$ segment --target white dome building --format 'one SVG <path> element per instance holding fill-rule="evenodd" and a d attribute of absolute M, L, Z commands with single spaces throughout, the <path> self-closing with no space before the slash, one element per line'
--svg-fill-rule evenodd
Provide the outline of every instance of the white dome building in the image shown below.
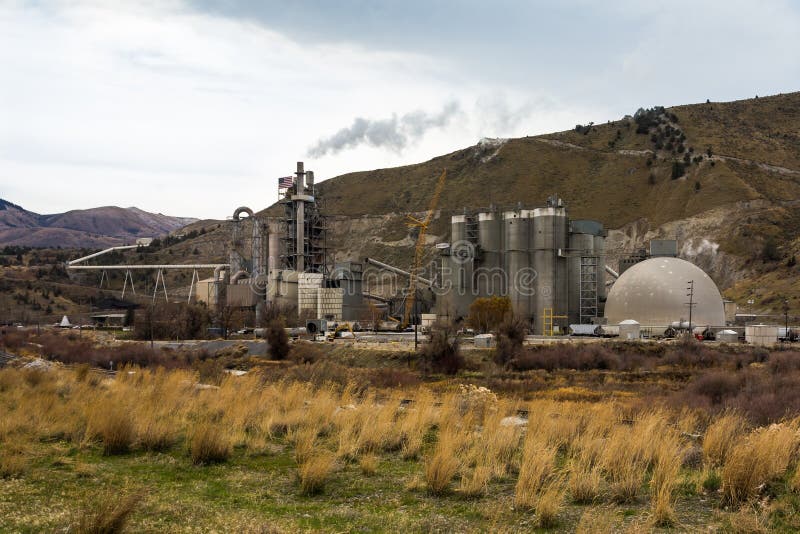
<path fill-rule="evenodd" d="M 627 319 L 633 319 L 645 326 L 668 326 L 680 320 L 688 321 L 689 313 L 687 290 L 689 280 L 694 280 L 694 306 L 692 314 L 692 324 L 699 326 L 725 326 L 724 306 L 721 295 L 715 283 L 702 269 L 687 261 L 672 257 L 657 257 L 640 262 L 627 269 L 616 281 L 608 294 L 605 309 L 608 324 L 618 324 Z"/>

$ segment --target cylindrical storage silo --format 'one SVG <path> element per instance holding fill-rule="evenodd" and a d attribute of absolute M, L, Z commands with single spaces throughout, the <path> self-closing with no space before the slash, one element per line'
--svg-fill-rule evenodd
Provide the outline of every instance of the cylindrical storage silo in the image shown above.
<path fill-rule="evenodd" d="M 504 245 L 506 273 L 508 288 L 508 294 L 514 314 L 528 322 L 531 317 L 531 310 L 532 294 L 535 290 L 535 274 L 531 268 L 530 257 L 531 212 L 527 210 L 517 210 L 503 212 Z"/>
<path fill-rule="evenodd" d="M 466 215 L 453 215 L 451 218 L 451 245 L 455 244 L 466 239 Z"/>
<path fill-rule="evenodd" d="M 451 242 L 449 262 L 449 291 L 447 301 L 451 309 L 446 313 L 456 319 L 468 317 L 469 307 L 474 297 L 474 290 L 472 286 L 472 274 L 474 254 L 474 246 L 466 240 L 466 215 L 453 215 L 451 219 Z"/>
<path fill-rule="evenodd" d="M 267 267 L 268 273 L 279 268 L 280 259 L 279 244 L 279 235 L 271 227 L 268 236 L 268 263 Z"/>
<path fill-rule="evenodd" d="M 499 213 L 493 212 L 478 213 L 478 245 L 481 251 L 481 262 L 475 266 L 474 276 L 476 281 L 478 296 L 483 297 L 504 295 L 506 291 L 505 278 L 501 260 L 502 240 L 502 221 Z"/>

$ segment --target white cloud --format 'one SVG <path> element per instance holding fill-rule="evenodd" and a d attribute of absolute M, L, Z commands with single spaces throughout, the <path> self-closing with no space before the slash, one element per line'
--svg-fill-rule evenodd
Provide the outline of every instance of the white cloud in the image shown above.
<path fill-rule="evenodd" d="M 301 38 L 278 24 L 268 25 L 269 7 L 258 21 L 199 11 L 178 0 L 109 3 L 86 0 L 68 3 L 0 3 L 0 197 L 42 212 L 115 204 L 184 215 L 222 218 L 244 202 L 260 209 L 276 199 L 275 177 L 288 174 L 314 143 L 352 125 L 360 117 L 399 121 L 422 110 L 434 117 L 451 102 L 461 111 L 432 127 L 398 129 L 408 141 L 385 147 L 346 143 L 306 163 L 320 179 L 351 171 L 413 163 L 470 145 L 483 136 L 520 136 L 570 128 L 577 123 L 602 122 L 645 106 L 745 96 L 797 89 L 800 69 L 792 54 L 800 45 L 800 21 L 791 3 L 643 3 L 626 0 L 606 6 L 579 0 L 549 8 L 523 1 L 517 6 L 523 14 L 488 12 L 483 4 L 465 8 L 464 18 L 440 29 L 423 15 L 428 2 L 408 3 L 408 9 L 420 11 L 404 41 L 390 34 L 393 21 L 386 21 L 374 31 L 347 35 L 347 27 L 318 40 Z M 442 7 L 434 11 L 449 20 L 451 10 Z"/>

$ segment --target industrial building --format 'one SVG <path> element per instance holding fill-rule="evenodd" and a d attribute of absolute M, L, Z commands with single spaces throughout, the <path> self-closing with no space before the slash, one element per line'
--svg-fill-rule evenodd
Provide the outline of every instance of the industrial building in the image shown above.
<path fill-rule="evenodd" d="M 448 246 L 442 247 L 441 268 L 441 286 L 436 308 L 439 315 L 455 319 L 468 317 L 470 304 L 477 298 L 491 296 L 508 296 L 514 313 L 528 322 L 531 331 L 537 334 L 548 334 L 564 330 L 569 323 L 591 324 L 602 314 L 602 304 L 605 298 L 605 230 L 600 222 L 588 220 L 570 220 L 562 200 L 555 195 L 547 200 L 546 206 L 528 209 L 521 206 L 510 210 L 493 209 L 451 216 L 451 240 Z"/>
<path fill-rule="evenodd" d="M 238 207 L 231 218 L 231 237 L 229 249 L 229 269 L 217 268 L 212 279 L 199 281 L 194 294 L 197 299 L 216 306 L 223 302 L 229 307 L 254 309 L 258 324 L 265 305 L 274 305 L 286 310 L 292 310 L 302 317 L 335 321 L 350 321 L 358 319 L 364 314 L 362 288 L 362 264 L 355 262 L 340 263 L 331 266 L 328 260 L 325 217 L 320 213 L 315 193 L 314 172 L 305 170 L 303 162 L 298 162 L 295 175 L 279 179 L 280 204 L 284 213 L 283 217 L 259 217 L 248 207 Z"/>

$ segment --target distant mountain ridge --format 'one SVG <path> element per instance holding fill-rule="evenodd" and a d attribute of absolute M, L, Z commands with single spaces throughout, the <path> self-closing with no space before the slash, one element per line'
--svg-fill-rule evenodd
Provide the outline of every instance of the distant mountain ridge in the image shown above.
<path fill-rule="evenodd" d="M 109 206 L 80 210 L 74 210 L 57 214 L 38 214 L 6 200 L 0 198 L 0 246 L 12 245 L 38 247 L 89 248 L 127 244 L 140 237 L 155 237 L 167 234 L 199 220 L 194 218 L 169 216 L 158 213 L 151 213 L 134 207 L 124 208 Z"/>

